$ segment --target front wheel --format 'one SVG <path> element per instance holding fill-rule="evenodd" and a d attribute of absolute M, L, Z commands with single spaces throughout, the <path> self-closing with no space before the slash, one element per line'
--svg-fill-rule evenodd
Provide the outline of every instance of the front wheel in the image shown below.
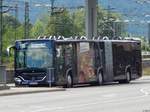
<path fill-rule="evenodd" d="M 131 75 L 129 71 L 127 72 L 126 73 L 126 83 L 130 83 L 131 79 Z"/>
<path fill-rule="evenodd" d="M 102 85 L 103 83 L 103 79 L 102 72 L 99 72 L 98 75 L 98 85 Z"/>
<path fill-rule="evenodd" d="M 21 85 L 20 85 L 16 83 L 15 82 L 15 87 L 21 87 Z"/>
<path fill-rule="evenodd" d="M 130 83 L 131 79 L 131 74 L 128 70 L 126 73 L 126 79 L 124 80 L 120 80 L 119 83 L 122 84 L 126 83 Z"/>
<path fill-rule="evenodd" d="M 73 85 L 73 80 L 71 75 L 67 75 L 67 83 L 66 87 L 69 88 L 71 88 Z"/>

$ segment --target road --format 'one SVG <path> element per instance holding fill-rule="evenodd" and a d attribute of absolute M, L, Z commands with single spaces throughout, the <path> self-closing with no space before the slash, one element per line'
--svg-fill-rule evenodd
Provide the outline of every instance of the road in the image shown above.
<path fill-rule="evenodd" d="M 65 91 L 58 92 L 44 93 L 32 94 L 24 95 L 8 96 L 0 97 L 0 112 L 150 112 L 150 77 L 144 77 L 144 78 L 134 81 L 129 84 L 109 84 L 101 86 L 94 86 L 90 87 L 88 86 L 84 87 L 80 87 L 68 89 Z"/>

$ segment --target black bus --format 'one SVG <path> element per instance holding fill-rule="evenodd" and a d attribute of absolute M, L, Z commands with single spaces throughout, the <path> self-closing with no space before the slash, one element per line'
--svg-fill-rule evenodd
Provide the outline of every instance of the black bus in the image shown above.
<path fill-rule="evenodd" d="M 76 84 L 83 84 L 87 83 L 92 84 L 98 84 L 100 85 L 106 82 L 112 82 L 116 81 L 122 83 L 128 83 L 132 80 L 136 79 L 142 76 L 141 57 L 141 45 L 140 41 L 128 40 L 79 40 L 67 39 L 63 40 L 43 39 L 38 39 L 34 40 L 17 40 L 14 47 L 15 51 L 15 76 L 14 78 L 16 86 L 31 85 L 40 85 L 46 84 L 50 86 L 56 85 L 60 85 L 64 86 L 71 87 Z"/>

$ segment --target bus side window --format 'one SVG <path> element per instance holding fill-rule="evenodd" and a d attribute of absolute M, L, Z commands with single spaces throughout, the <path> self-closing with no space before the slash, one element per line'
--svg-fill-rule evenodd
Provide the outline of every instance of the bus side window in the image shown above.
<path fill-rule="evenodd" d="M 58 59 L 61 55 L 60 50 L 62 49 L 58 48 L 56 50 L 56 56 Z"/>
<path fill-rule="evenodd" d="M 72 61 L 73 49 L 72 44 L 69 44 L 65 46 L 65 62 L 66 66 L 71 66 L 72 65 Z"/>
<path fill-rule="evenodd" d="M 58 45 L 56 48 L 56 52 L 57 64 L 58 62 L 60 66 L 61 65 L 64 63 L 64 54 L 63 45 Z"/>

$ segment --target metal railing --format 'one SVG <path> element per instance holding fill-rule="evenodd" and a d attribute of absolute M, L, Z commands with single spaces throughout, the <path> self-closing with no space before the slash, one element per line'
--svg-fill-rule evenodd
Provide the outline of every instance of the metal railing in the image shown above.
<path fill-rule="evenodd" d="M 46 78 L 49 85 L 49 87 L 51 87 L 53 82 L 54 82 L 54 68 L 49 68 L 48 67 L 47 72 Z"/>
<path fill-rule="evenodd" d="M 1 65 L 0 66 L 0 85 L 2 86 L 6 86 L 6 67 Z"/>

